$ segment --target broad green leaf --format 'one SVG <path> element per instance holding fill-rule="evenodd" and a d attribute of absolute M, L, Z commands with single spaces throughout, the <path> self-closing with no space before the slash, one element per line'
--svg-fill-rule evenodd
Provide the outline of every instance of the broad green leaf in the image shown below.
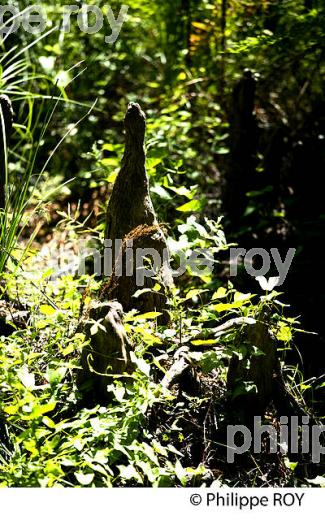
<path fill-rule="evenodd" d="M 42 420 L 43 423 L 50 428 L 53 428 L 53 430 L 56 426 L 53 420 L 46 416 L 44 416 Z"/>
<path fill-rule="evenodd" d="M 157 157 L 155 158 L 147 158 L 146 162 L 146 166 L 148 170 L 154 169 L 157 166 L 162 162 L 162 158 Z"/>
<path fill-rule="evenodd" d="M 125 389 L 123 386 L 119 386 L 114 389 L 114 393 L 115 397 L 116 398 L 118 402 L 122 402 L 125 395 L 126 390 Z"/>
<path fill-rule="evenodd" d="M 187 475 L 186 471 L 181 464 L 179 460 L 178 459 L 175 465 L 175 473 L 177 477 L 183 486 L 185 486 L 187 483 Z"/>
<path fill-rule="evenodd" d="M 197 289 L 192 289 L 188 291 L 184 299 L 184 300 L 188 300 L 194 298 L 195 298 L 199 295 L 203 293 L 207 292 L 207 290 Z"/>
<path fill-rule="evenodd" d="M 57 477 L 58 477 L 64 474 L 59 463 L 54 460 L 48 460 L 45 465 L 44 472 L 48 475 L 53 475 Z"/>
<path fill-rule="evenodd" d="M 281 323 L 280 329 L 277 333 L 276 336 L 279 341 L 289 342 L 292 338 L 292 334 L 291 330 L 289 326 L 283 323 Z"/>
<path fill-rule="evenodd" d="M 27 366 L 23 366 L 25 367 L 20 368 L 17 372 L 18 377 L 22 383 L 26 388 L 33 389 L 35 386 L 35 375 L 29 372 Z"/>
<path fill-rule="evenodd" d="M 245 293 L 235 292 L 234 297 L 234 302 L 238 302 L 250 300 L 254 295 L 250 294 L 252 293 L 243 294 Z"/>
<path fill-rule="evenodd" d="M 170 186 L 169 184 L 168 188 L 176 193 L 177 195 L 184 196 L 189 199 L 192 200 L 197 191 L 197 188 L 195 187 L 191 189 L 189 189 L 184 186 L 177 187 L 175 186 Z"/>
<path fill-rule="evenodd" d="M 3 409 L 4 412 L 9 415 L 13 415 L 17 413 L 19 408 L 19 406 L 17 403 L 16 405 L 12 405 L 4 406 Z"/>
<path fill-rule="evenodd" d="M 162 199 L 167 201 L 172 199 L 171 195 L 168 193 L 166 189 L 159 185 L 155 185 L 151 190 L 151 192 L 157 195 Z"/>
<path fill-rule="evenodd" d="M 137 315 L 133 317 L 133 321 L 150 320 L 154 319 L 162 315 L 162 313 L 160 312 L 149 312 L 143 314 Z"/>
<path fill-rule="evenodd" d="M 325 486 L 325 477 L 319 475 L 313 479 L 306 479 L 310 484 L 324 488 Z"/>
<path fill-rule="evenodd" d="M 215 351 L 204 352 L 199 362 L 201 368 L 203 373 L 206 374 L 210 373 L 211 371 L 220 367 L 221 363 L 221 359 L 219 354 Z"/>
<path fill-rule="evenodd" d="M 131 352 L 130 354 L 131 360 L 137 367 L 139 370 L 147 376 L 151 375 L 150 374 L 150 365 L 147 363 L 142 359 L 137 357 L 134 352 Z"/>
<path fill-rule="evenodd" d="M 213 306 L 213 309 L 217 311 L 217 312 L 221 312 L 228 311 L 234 309 L 239 308 L 248 302 L 245 300 L 240 300 L 242 301 L 232 302 L 234 303 L 217 304 Z"/>
<path fill-rule="evenodd" d="M 142 478 L 138 472 L 136 470 L 133 465 L 129 464 L 131 465 L 125 466 L 117 466 L 120 472 L 120 477 L 128 481 L 134 479 L 138 482 L 142 484 Z"/>
<path fill-rule="evenodd" d="M 118 173 L 118 172 L 119 171 L 115 170 L 113 171 L 107 176 L 106 181 L 109 183 L 114 183 L 117 177 Z"/>
<path fill-rule="evenodd" d="M 27 414 L 21 417 L 22 419 L 27 421 L 32 419 L 36 419 L 42 416 L 47 414 L 49 412 L 53 411 L 56 406 L 57 402 L 52 402 L 42 405 L 38 405 L 33 406 L 33 408 L 30 414 Z"/>
<path fill-rule="evenodd" d="M 74 474 L 78 482 L 82 485 L 86 486 L 90 484 L 92 482 L 94 478 L 94 474 L 92 473 L 87 473 L 87 474 L 80 472 L 75 472 Z"/>
<path fill-rule="evenodd" d="M 177 208 L 176 209 L 177 211 L 182 212 L 197 212 L 201 210 L 203 206 L 203 204 L 201 200 L 194 199 Z"/>
<path fill-rule="evenodd" d="M 226 297 L 228 293 L 227 289 L 223 287 L 219 287 L 217 291 L 212 295 L 212 300 L 225 298 Z"/>
<path fill-rule="evenodd" d="M 56 312 L 56 311 L 52 306 L 44 304 L 39 307 L 40 312 L 45 315 L 48 316 L 53 316 Z"/>
<path fill-rule="evenodd" d="M 48 368 L 47 375 L 48 380 L 51 385 L 56 385 L 60 383 L 65 376 L 65 375 L 67 371 L 67 367 L 59 367 L 55 369 Z"/>

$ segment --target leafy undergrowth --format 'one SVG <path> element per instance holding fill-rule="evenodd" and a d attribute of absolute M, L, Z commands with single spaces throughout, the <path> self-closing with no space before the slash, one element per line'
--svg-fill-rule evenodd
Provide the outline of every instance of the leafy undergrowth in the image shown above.
<path fill-rule="evenodd" d="M 224 322 L 226 317 L 241 316 L 251 320 L 265 308 L 269 309 L 270 323 L 285 351 L 290 347 L 295 320 L 286 319 L 276 292 L 262 296 L 238 293 L 229 282 L 227 288 L 216 285 L 213 274 L 209 277 L 187 272 L 185 276 L 187 289 L 182 294 L 176 287 L 170 298 L 171 325 L 163 327 L 157 325 L 157 313 L 142 315 L 131 312 L 125 316 L 125 326 L 134 347 L 136 370 L 126 381 L 115 377 L 107 381 L 114 397 L 108 407 L 83 408 L 75 381 L 81 352 L 87 341 L 78 328 L 83 311 L 98 292 L 99 284 L 92 276 L 61 275 L 52 280 L 50 270 L 40 270 L 37 257 L 31 255 L 20 272 L 6 277 L 7 290 L 24 323 L 19 325 L 10 312 L 7 316 L 7 326 L 12 328 L 11 335 L 0 338 L 0 486 L 114 486 L 281 485 L 298 484 L 293 472 L 295 465 L 282 455 L 267 455 L 266 451 L 257 458 L 249 453 L 236 464 L 227 464 L 226 455 L 225 419 L 227 411 L 226 375 L 230 359 L 237 348 L 238 356 L 244 353 L 235 346 L 240 329 L 232 329 L 217 339 L 206 336 L 208 328 Z M 214 241 L 216 251 L 226 247 L 219 224 L 208 223 L 215 231 L 213 240 L 193 220 L 182 225 L 182 240 L 187 248 L 207 245 L 206 240 Z M 161 383 L 180 351 L 185 352 L 191 367 L 190 373 L 170 387 Z M 37 275 L 30 275 L 30 265 L 37 266 Z"/>

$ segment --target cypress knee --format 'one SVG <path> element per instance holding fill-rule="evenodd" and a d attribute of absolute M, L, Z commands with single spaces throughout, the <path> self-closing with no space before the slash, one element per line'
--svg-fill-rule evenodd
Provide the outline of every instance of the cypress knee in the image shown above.
<path fill-rule="evenodd" d="M 254 416 L 264 416 L 267 408 L 271 403 L 275 406 L 279 415 L 294 415 L 301 416 L 305 414 L 300 406 L 288 392 L 285 385 L 277 350 L 278 345 L 275 337 L 269 329 L 268 323 L 269 319 L 268 315 L 262 313 L 255 324 L 247 325 L 240 340 L 240 346 L 245 345 L 246 354 L 240 359 L 235 353 L 231 360 L 227 376 L 227 385 L 231 401 L 231 415 L 242 424 L 252 425 Z M 248 393 L 239 390 L 245 382 L 255 385 L 256 389 Z M 259 352 L 254 354 L 253 349 L 257 348 Z"/>
<path fill-rule="evenodd" d="M 113 240 L 113 254 L 115 250 L 114 240 L 122 239 L 134 229 L 140 225 L 157 225 L 157 221 L 154 209 L 150 198 L 148 177 L 146 172 L 144 142 L 146 125 L 145 116 L 138 104 L 134 103 L 130 103 L 128 107 L 124 121 L 125 133 L 125 149 L 121 169 L 116 179 L 109 202 L 107 211 L 106 228 L 105 238 Z"/>
<path fill-rule="evenodd" d="M 122 304 L 125 311 L 135 308 L 142 312 L 158 311 L 163 313 L 162 323 L 167 321 L 165 289 L 172 285 L 172 277 L 169 265 L 169 257 L 166 240 L 163 232 L 158 223 L 150 196 L 149 187 L 149 181 L 146 170 L 144 145 L 146 124 L 144 114 L 138 104 L 130 103 L 127 110 L 124 122 L 126 139 L 125 148 L 121 169 L 116 179 L 108 206 L 105 238 L 112 241 L 112 251 L 115 262 L 112 275 L 102 290 L 102 299 L 116 299 Z M 145 264 L 144 257 L 148 256 L 154 265 L 154 269 L 147 269 L 141 282 L 138 281 L 141 276 L 139 267 Z M 132 297 L 138 289 L 152 289 L 158 280 L 161 287 L 159 291 L 152 292 L 146 291 L 137 298 Z M 121 247 L 116 247 L 116 240 L 121 240 Z"/>
<path fill-rule="evenodd" d="M 123 325 L 123 311 L 122 307 L 119 303 L 114 301 L 105 303 L 95 301 L 91 305 L 88 311 L 84 316 L 80 326 L 80 331 L 84 332 L 89 341 L 89 345 L 85 346 L 82 352 L 81 359 L 81 369 L 78 373 L 77 378 L 77 384 L 82 394 L 85 401 L 94 402 L 105 404 L 111 400 L 111 396 L 107 390 L 107 386 L 113 381 L 112 375 L 118 375 L 128 373 L 132 373 L 133 369 L 130 354 L 132 348 Z M 94 323 L 98 323 L 98 327 L 94 334 L 92 330 Z"/>

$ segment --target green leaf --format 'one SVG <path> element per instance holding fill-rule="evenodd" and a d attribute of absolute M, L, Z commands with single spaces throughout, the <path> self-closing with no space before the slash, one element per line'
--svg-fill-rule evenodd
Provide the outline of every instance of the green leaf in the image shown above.
<path fill-rule="evenodd" d="M 168 193 L 166 189 L 161 186 L 157 185 L 152 188 L 151 187 L 151 192 L 159 196 L 161 199 L 166 200 L 171 200 L 172 198 L 170 194 Z"/>
<path fill-rule="evenodd" d="M 53 460 L 48 460 L 45 465 L 44 472 L 48 475 L 53 475 L 57 477 L 59 477 L 64 474 L 63 473 L 63 472 L 59 463 L 58 463 Z"/>
<path fill-rule="evenodd" d="M 147 363 L 142 359 L 137 357 L 134 352 L 130 352 L 131 361 L 135 364 L 140 371 L 147 376 L 151 375 L 150 374 L 150 365 Z"/>
<path fill-rule="evenodd" d="M 144 294 L 152 292 L 152 289 L 148 288 L 143 288 L 145 289 L 140 289 L 135 292 L 132 297 L 135 298 L 137 298 Z"/>
<path fill-rule="evenodd" d="M 242 301 L 232 302 L 234 303 L 217 304 L 213 306 L 213 309 L 217 311 L 218 312 L 222 312 L 234 309 L 239 308 L 248 302 L 243 300 Z"/>
<path fill-rule="evenodd" d="M 324 488 L 325 486 L 325 477 L 319 475 L 313 479 L 306 479 L 310 484 Z"/>
<path fill-rule="evenodd" d="M 116 398 L 118 402 L 122 402 L 126 391 L 124 387 L 125 386 L 119 386 L 114 389 L 114 393 L 115 397 Z"/>
<path fill-rule="evenodd" d="M 205 374 L 209 374 L 212 370 L 219 368 L 221 363 L 220 355 L 217 352 L 213 351 L 208 351 L 210 352 L 205 352 L 202 356 L 199 363 L 203 373 Z"/>
<path fill-rule="evenodd" d="M 155 319 L 163 314 L 160 312 L 149 312 L 143 314 L 137 315 L 133 317 L 133 321 L 149 320 L 154 319 Z"/>
<path fill-rule="evenodd" d="M 50 384 L 54 386 L 60 383 L 65 376 L 65 375 L 67 371 L 67 367 L 59 367 L 55 369 L 48 369 L 47 373 L 47 377 Z"/>
<path fill-rule="evenodd" d="M 4 406 L 3 409 L 4 412 L 9 415 L 15 415 L 18 411 L 19 407 L 18 403 L 17 405 L 12 405 Z"/>
<path fill-rule="evenodd" d="M 298 462 L 291 462 L 288 458 L 284 458 L 284 463 L 286 467 L 292 471 L 294 471 L 296 468 L 298 464 Z M 325 478 L 324 481 L 325 483 Z"/>
<path fill-rule="evenodd" d="M 46 416 L 44 416 L 42 420 L 43 424 L 44 424 L 50 428 L 55 429 L 56 426 L 53 420 Z"/>
<path fill-rule="evenodd" d="M 229 148 L 223 147 L 221 147 L 216 150 L 216 153 L 220 155 L 224 155 L 229 154 Z"/>
<path fill-rule="evenodd" d="M 245 293 L 235 292 L 234 297 L 234 302 L 249 301 L 253 296 L 255 296 L 250 293 L 244 294 Z"/>
<path fill-rule="evenodd" d="M 131 465 L 125 466 L 118 466 L 118 468 L 120 472 L 120 477 L 128 481 L 129 480 L 135 479 L 137 482 L 142 483 L 142 478 L 140 475 L 136 470 L 133 465 L 129 464 Z"/>
<path fill-rule="evenodd" d="M 53 411 L 56 406 L 56 402 L 50 402 L 43 405 L 38 405 L 38 404 L 33 407 L 32 412 L 21 417 L 23 420 L 27 420 L 36 419 L 42 416 L 47 414 L 49 412 Z"/>
<path fill-rule="evenodd" d="M 157 165 L 158 165 L 162 162 L 162 158 L 157 157 L 155 158 L 147 158 L 146 162 L 146 166 L 148 170 L 150 170 L 155 169 Z"/>
<path fill-rule="evenodd" d="M 194 200 L 192 200 L 177 208 L 176 209 L 177 211 L 182 212 L 197 212 L 202 210 L 203 204 L 202 200 L 192 199 Z"/>
<path fill-rule="evenodd" d="M 18 377 L 22 383 L 26 388 L 33 389 L 35 386 L 35 375 L 30 373 L 27 366 L 23 366 L 25 367 L 20 368 L 17 372 Z"/>
<path fill-rule="evenodd" d="M 291 341 L 292 337 L 292 333 L 290 327 L 287 325 L 283 323 L 281 323 L 280 329 L 277 333 L 276 336 L 279 341 L 287 342 Z"/>
<path fill-rule="evenodd" d="M 175 465 L 175 473 L 177 477 L 183 486 L 185 486 L 187 483 L 187 473 L 186 471 L 181 464 L 179 460 L 178 459 Z"/>
<path fill-rule="evenodd" d="M 223 287 L 219 287 L 217 291 L 212 295 L 212 300 L 225 298 L 226 297 L 228 293 L 227 289 Z"/>
<path fill-rule="evenodd" d="M 80 472 L 75 472 L 74 474 L 78 482 L 82 485 L 86 486 L 90 484 L 92 482 L 94 478 L 94 474 L 92 473 L 87 473 L 87 474 Z"/>
<path fill-rule="evenodd" d="M 56 312 L 56 311 L 52 306 L 43 304 L 39 308 L 40 312 L 45 315 L 48 316 L 53 316 Z"/>
<path fill-rule="evenodd" d="M 197 191 L 196 187 L 191 189 L 191 190 L 183 186 L 178 187 L 172 186 L 169 185 L 168 188 L 176 193 L 177 195 L 184 196 L 189 199 L 193 199 L 194 196 Z"/>
<path fill-rule="evenodd" d="M 114 183 L 117 177 L 118 173 L 119 172 L 115 170 L 113 171 L 107 176 L 106 181 L 109 183 Z"/>
<path fill-rule="evenodd" d="M 218 341 L 213 339 L 209 339 L 211 340 L 192 340 L 191 343 L 195 346 L 209 346 L 214 345 L 218 343 Z"/>
<path fill-rule="evenodd" d="M 201 294 L 205 292 L 207 292 L 207 290 L 197 289 L 192 289 L 188 291 L 184 299 L 184 301 L 195 298 Z"/>

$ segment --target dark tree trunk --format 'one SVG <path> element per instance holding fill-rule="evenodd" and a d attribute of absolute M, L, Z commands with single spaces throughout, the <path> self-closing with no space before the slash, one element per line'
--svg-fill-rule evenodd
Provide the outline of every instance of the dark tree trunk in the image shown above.
<path fill-rule="evenodd" d="M 225 88 L 225 84 L 226 62 L 226 39 L 227 17 L 227 9 L 228 7 L 227 0 L 222 0 L 221 21 L 221 59 L 220 82 L 220 95 L 222 102 L 224 98 Z"/>
<path fill-rule="evenodd" d="M 5 208 L 6 200 L 6 156 L 8 145 L 9 139 L 11 134 L 13 121 L 13 114 L 11 102 L 7 96 L 1 94 L 0 99 L 0 210 Z"/>
<path fill-rule="evenodd" d="M 313 2 L 314 4 L 313 0 L 304 0 L 304 5 L 306 10 L 309 11 L 312 9 L 313 9 Z"/>
<path fill-rule="evenodd" d="M 185 39 L 187 52 L 186 57 L 186 65 L 190 68 L 192 64 L 191 47 L 192 20 L 191 13 L 191 0 L 182 0 L 182 9 L 184 20 Z"/>
<path fill-rule="evenodd" d="M 226 179 L 224 194 L 224 210 L 232 223 L 237 224 L 243 214 L 247 204 L 246 196 L 246 192 L 257 188 L 256 183 L 257 126 L 254 113 L 256 82 L 251 72 L 247 70 L 239 81 L 235 86 L 233 91 L 230 121 L 230 154 L 229 163 L 226 174 Z"/>

